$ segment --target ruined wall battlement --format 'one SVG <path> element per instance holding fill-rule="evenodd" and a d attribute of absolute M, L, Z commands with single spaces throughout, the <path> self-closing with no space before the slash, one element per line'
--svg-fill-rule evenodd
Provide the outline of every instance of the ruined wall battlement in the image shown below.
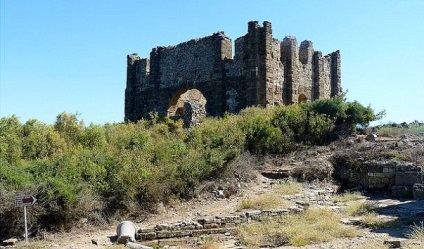
<path fill-rule="evenodd" d="M 248 25 L 248 30 L 247 34 L 235 40 L 233 57 L 232 40 L 222 32 L 218 32 L 206 37 L 192 40 L 173 46 L 152 48 L 149 59 L 140 58 L 137 54 L 131 54 L 127 56 L 127 81 L 125 93 L 125 121 L 136 121 L 143 118 L 147 118 L 150 112 L 157 112 L 162 115 L 175 116 L 182 116 L 184 105 L 190 104 L 194 107 L 203 104 L 208 115 L 220 116 L 227 112 L 235 113 L 249 106 L 258 105 L 262 106 L 287 105 L 333 97 L 341 93 L 341 81 L 340 52 L 336 51 L 324 57 L 320 51 L 315 51 L 311 41 L 304 41 L 298 46 L 296 38 L 288 35 L 281 41 L 272 37 L 272 26 L 270 22 L 264 22 L 262 26 L 255 21 L 250 21 Z M 206 101 L 196 102 L 199 98 L 191 99 L 183 96 L 194 96 L 186 93 L 195 89 L 203 96 Z"/>

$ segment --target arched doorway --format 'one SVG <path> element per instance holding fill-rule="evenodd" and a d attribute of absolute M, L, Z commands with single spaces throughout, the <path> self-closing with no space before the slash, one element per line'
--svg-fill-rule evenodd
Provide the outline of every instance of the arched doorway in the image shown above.
<path fill-rule="evenodd" d="M 305 94 L 300 94 L 298 98 L 298 102 L 299 104 L 302 103 L 306 103 L 308 100 Z"/>
<path fill-rule="evenodd" d="M 171 100 L 169 107 L 167 112 L 169 117 L 173 119 L 179 119 L 184 118 L 184 127 L 190 127 L 199 123 L 206 115 L 206 99 L 200 91 L 196 89 L 180 89 L 174 96 Z"/>

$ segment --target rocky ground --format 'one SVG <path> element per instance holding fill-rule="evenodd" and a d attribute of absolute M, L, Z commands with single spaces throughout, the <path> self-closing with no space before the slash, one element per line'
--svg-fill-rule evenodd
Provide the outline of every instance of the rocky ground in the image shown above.
<path fill-rule="evenodd" d="M 156 231 L 158 227 L 167 227 L 178 226 L 180 230 L 188 224 L 194 224 L 200 220 L 228 217 L 245 217 L 246 210 L 237 210 L 242 200 L 255 197 L 270 191 L 283 179 L 291 177 L 304 181 L 304 188 L 299 192 L 289 195 L 281 194 L 280 197 L 288 202 L 287 210 L 300 212 L 307 207 L 329 207 L 336 212 L 350 203 L 338 203 L 335 197 L 341 186 L 330 179 L 333 171 L 330 158 L 337 152 L 348 149 L 358 150 L 367 146 L 373 151 L 383 151 L 391 148 L 400 153 L 407 150 L 419 150 L 416 158 L 419 162 L 424 143 L 424 134 L 394 138 L 378 138 L 374 141 L 366 141 L 362 138 L 352 138 L 340 144 L 334 144 L 330 146 L 310 148 L 284 157 L 275 157 L 269 156 L 260 159 L 255 167 L 248 172 L 244 170 L 238 172 L 238 180 L 234 183 L 222 182 L 206 184 L 195 199 L 185 202 L 175 202 L 168 206 L 159 206 L 158 213 L 151 216 L 144 222 L 134 224 L 140 229 L 152 229 Z M 357 226 L 364 234 L 356 238 L 338 239 L 329 242 L 307 246 L 303 248 L 389 248 L 383 246 L 384 242 L 394 246 L 398 243 L 402 243 L 402 248 L 424 248 L 424 241 L 408 239 L 406 235 L 410 230 L 410 225 L 424 220 L 424 200 L 398 199 L 393 199 L 383 192 L 365 194 L 364 198 L 374 203 L 377 207 L 376 211 L 378 215 L 388 220 L 399 220 L 399 225 L 388 228 L 372 230 L 363 226 L 358 218 L 347 218 L 340 221 L 350 226 Z M 115 245 L 117 223 L 102 227 L 94 227 L 86 225 L 71 232 L 54 234 L 46 233 L 39 238 L 32 238 L 28 246 L 23 242 L 17 242 L 14 247 L 21 248 L 67 248 L 71 249 L 106 248 L 119 248 L 125 245 Z M 227 227 L 217 235 L 204 235 L 156 239 L 149 241 L 142 241 L 137 243 L 156 248 L 244 248 L 239 241 L 234 227 Z M 207 245 L 206 242 L 212 238 L 214 243 Z M 279 248 L 295 248 L 289 245 Z"/>

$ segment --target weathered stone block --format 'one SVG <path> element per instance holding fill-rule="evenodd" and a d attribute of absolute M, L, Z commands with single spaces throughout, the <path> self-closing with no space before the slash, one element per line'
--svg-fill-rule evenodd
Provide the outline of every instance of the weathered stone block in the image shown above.
<path fill-rule="evenodd" d="M 381 178 L 385 177 L 385 173 L 374 173 L 374 177 L 378 177 Z"/>
<path fill-rule="evenodd" d="M 143 245 L 131 242 L 129 242 L 124 246 L 129 248 L 132 249 L 153 249 L 153 247 Z"/>
<path fill-rule="evenodd" d="M 412 186 L 416 183 L 422 183 L 421 180 L 421 174 L 418 172 L 400 172 L 395 174 L 395 185 L 404 186 Z"/>
<path fill-rule="evenodd" d="M 376 177 L 369 177 L 368 179 L 368 183 L 373 185 L 377 185 L 381 183 L 381 179 Z"/>
<path fill-rule="evenodd" d="M 212 219 L 210 218 L 200 218 L 202 219 L 198 219 L 197 222 L 202 225 L 212 223 Z"/>
<path fill-rule="evenodd" d="M 392 197 L 397 198 L 411 198 L 412 196 L 412 187 L 408 186 L 392 186 Z"/>
<path fill-rule="evenodd" d="M 375 142 L 377 139 L 377 135 L 375 134 L 370 134 L 366 136 L 365 139 L 366 140 L 370 142 Z"/>
<path fill-rule="evenodd" d="M 219 224 L 215 223 L 209 223 L 204 225 L 204 229 L 210 229 L 219 228 L 220 226 Z"/>
<path fill-rule="evenodd" d="M 401 239 L 393 238 L 394 239 L 389 239 L 385 241 L 384 240 L 384 244 L 388 245 L 390 249 L 391 248 L 399 248 L 403 247 L 403 243 L 405 239 Z"/>
<path fill-rule="evenodd" d="M 138 233 L 139 240 L 143 241 L 148 240 L 152 240 L 157 238 L 156 233 L 157 232 L 149 232 L 147 233 Z"/>
<path fill-rule="evenodd" d="M 235 223 L 226 223 L 224 227 L 227 228 L 234 228 L 238 225 Z"/>
<path fill-rule="evenodd" d="M 118 244 L 124 244 L 128 242 L 129 241 L 133 242 L 137 240 L 135 240 L 136 229 L 137 231 L 135 224 L 130 221 L 122 221 L 117 227 L 117 240 Z"/>
<path fill-rule="evenodd" d="M 156 238 L 159 239 L 171 238 L 182 237 L 188 236 L 190 235 L 190 231 L 182 230 L 178 230 L 180 231 L 158 231 L 156 234 Z"/>
<path fill-rule="evenodd" d="M 416 183 L 415 185 L 414 183 L 413 190 L 413 198 L 417 200 L 422 199 L 424 199 L 424 184 L 422 184 Z"/>
<path fill-rule="evenodd" d="M 250 211 L 246 212 L 246 216 L 248 217 L 257 216 L 261 214 L 261 210 L 252 210 L 254 211 Z"/>
<path fill-rule="evenodd" d="M 155 229 L 151 227 L 147 228 L 140 228 L 138 231 L 138 233 L 146 233 L 155 232 Z"/>

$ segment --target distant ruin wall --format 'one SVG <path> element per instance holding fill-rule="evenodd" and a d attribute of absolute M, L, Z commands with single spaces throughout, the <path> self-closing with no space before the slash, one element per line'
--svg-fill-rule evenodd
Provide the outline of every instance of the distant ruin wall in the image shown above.
<path fill-rule="evenodd" d="M 210 36 L 198 39 L 194 39 L 174 46 L 153 48 L 150 54 L 150 59 L 142 59 L 136 54 L 127 55 L 127 81 L 125 93 L 125 121 L 136 121 L 143 118 L 148 118 L 150 112 L 157 112 L 161 115 L 177 117 L 183 113 L 181 109 L 175 108 L 175 104 L 183 93 L 193 89 L 198 90 L 206 100 L 206 114 L 213 116 L 221 116 L 226 112 L 235 113 L 249 106 L 269 106 L 305 102 L 337 96 L 341 93 L 341 78 L 340 55 L 339 50 L 323 57 L 321 52 L 313 50 L 312 42 L 306 41 L 302 42 L 299 48 L 295 37 L 286 37 L 282 42 L 273 38 L 271 22 L 264 22 L 262 27 L 255 21 L 250 21 L 248 25 L 248 30 L 247 34 L 235 40 L 235 53 L 233 58 L 232 51 L 232 41 L 222 32 L 218 32 Z"/>

